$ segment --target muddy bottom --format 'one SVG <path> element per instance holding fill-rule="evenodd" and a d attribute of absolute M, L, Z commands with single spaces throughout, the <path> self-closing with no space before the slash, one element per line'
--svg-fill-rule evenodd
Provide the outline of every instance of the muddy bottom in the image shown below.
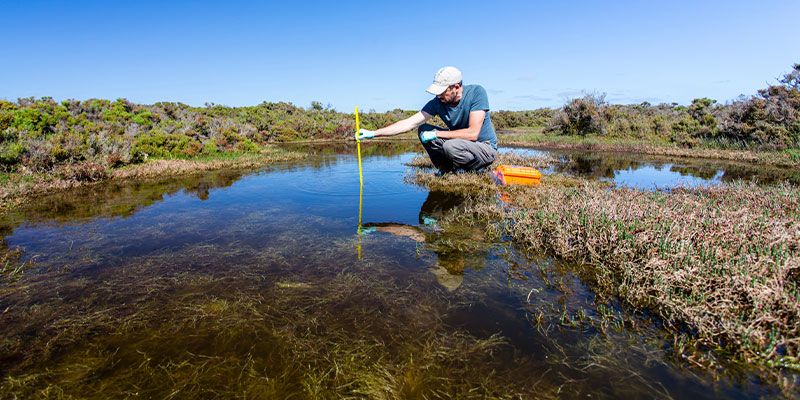
<path fill-rule="evenodd" d="M 43 198 L 4 218 L 2 247 L 7 266 L 23 266 L 17 273 L 5 275 L 0 291 L 0 398 L 452 398 L 748 398 L 781 394 L 780 389 L 743 370 L 702 371 L 673 353 L 666 335 L 648 315 L 626 311 L 611 299 L 598 299 L 578 277 L 581 269 L 544 256 L 519 252 L 484 223 L 447 223 L 465 200 L 403 183 L 412 154 L 398 148 L 374 149 L 364 160 L 363 233 L 357 235 L 359 186 L 355 157 L 333 151 L 300 164 L 284 165 L 250 173 L 216 172 L 188 179 L 105 185 Z"/>

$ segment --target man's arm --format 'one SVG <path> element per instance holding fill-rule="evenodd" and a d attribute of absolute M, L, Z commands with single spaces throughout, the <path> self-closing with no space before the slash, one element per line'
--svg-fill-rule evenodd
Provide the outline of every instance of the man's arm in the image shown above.
<path fill-rule="evenodd" d="M 475 141 L 477 140 L 487 112 L 483 110 L 477 110 L 469 112 L 469 120 L 467 128 L 449 131 L 436 131 L 436 136 L 445 139 L 466 139 L 471 141 Z"/>
<path fill-rule="evenodd" d="M 375 131 L 375 136 L 392 136 L 415 129 L 431 118 L 431 115 L 424 112 L 420 111 L 410 117 Z"/>

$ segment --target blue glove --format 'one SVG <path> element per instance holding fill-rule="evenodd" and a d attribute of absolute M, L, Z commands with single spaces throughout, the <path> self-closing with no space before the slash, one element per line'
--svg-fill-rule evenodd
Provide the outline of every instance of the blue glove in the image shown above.
<path fill-rule="evenodd" d="M 356 136 L 356 139 L 359 140 L 371 139 L 375 137 L 375 131 L 368 130 L 361 128 L 363 129 L 360 129 Z"/>
<path fill-rule="evenodd" d="M 428 131 L 422 132 L 420 134 L 420 139 L 422 143 L 427 143 L 437 138 L 436 132 L 438 131 L 434 130 L 430 130 L 432 131 Z"/>

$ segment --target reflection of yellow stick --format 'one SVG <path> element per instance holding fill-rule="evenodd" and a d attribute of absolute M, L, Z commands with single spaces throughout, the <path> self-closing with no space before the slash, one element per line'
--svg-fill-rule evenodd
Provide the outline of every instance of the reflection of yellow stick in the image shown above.
<path fill-rule="evenodd" d="M 357 253 L 358 259 L 361 259 L 362 225 L 363 194 L 363 176 L 360 146 L 360 141 L 358 137 L 359 131 L 359 121 L 358 108 L 356 105 L 355 110 L 355 117 L 356 123 L 355 132 L 355 136 L 357 143 L 357 152 L 360 184 L 359 199 L 359 208 L 357 232 L 358 239 L 357 248 Z"/>
<path fill-rule="evenodd" d="M 362 258 L 361 252 L 362 232 L 362 215 L 363 193 L 363 185 L 360 185 L 359 200 L 359 208 L 358 225 L 357 234 L 358 238 L 357 251 L 358 259 Z"/>

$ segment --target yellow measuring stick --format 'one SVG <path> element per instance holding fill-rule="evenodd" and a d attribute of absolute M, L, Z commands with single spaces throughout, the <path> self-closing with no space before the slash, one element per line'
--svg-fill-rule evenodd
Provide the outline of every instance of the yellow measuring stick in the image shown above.
<path fill-rule="evenodd" d="M 357 249 L 357 256 L 360 261 L 362 257 L 361 247 L 362 237 L 361 233 L 362 229 L 362 220 L 363 198 L 363 176 L 360 146 L 360 141 L 358 137 L 359 130 L 359 123 L 358 108 L 356 105 L 355 110 L 355 119 L 356 121 L 355 136 L 357 143 L 357 151 L 359 175 L 360 180 L 359 203 L 359 209 L 357 233 L 358 238 Z"/>

